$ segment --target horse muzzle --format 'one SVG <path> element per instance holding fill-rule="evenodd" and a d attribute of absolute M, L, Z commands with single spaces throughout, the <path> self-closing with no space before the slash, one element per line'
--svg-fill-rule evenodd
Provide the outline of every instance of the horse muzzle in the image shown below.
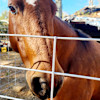
<path fill-rule="evenodd" d="M 45 79 L 46 78 L 37 77 L 35 77 L 31 79 L 31 92 L 37 96 L 41 99 L 44 100 L 48 98 L 50 98 L 51 86 L 51 82 L 47 82 Z M 54 86 L 53 97 L 55 97 L 57 95 L 58 91 L 60 88 L 62 84 L 63 78 L 61 81 L 60 79 L 58 83 L 56 82 L 55 81 Z"/>
<path fill-rule="evenodd" d="M 32 79 L 31 82 L 31 92 L 36 95 L 41 99 L 43 100 L 47 98 L 48 98 L 49 93 L 50 89 L 48 84 L 44 78 L 36 77 Z"/>

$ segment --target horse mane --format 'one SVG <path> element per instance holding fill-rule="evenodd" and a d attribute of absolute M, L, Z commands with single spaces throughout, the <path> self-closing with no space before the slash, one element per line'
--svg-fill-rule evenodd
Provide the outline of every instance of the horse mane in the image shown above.
<path fill-rule="evenodd" d="M 90 36 L 82 31 L 82 30 L 74 28 L 71 24 L 66 21 L 64 21 L 64 23 L 76 32 L 79 37 L 86 38 L 90 38 Z"/>
<path fill-rule="evenodd" d="M 82 31 L 78 29 L 75 29 L 76 34 L 77 32 L 78 37 L 83 38 L 91 38 L 91 37 Z M 88 45 L 92 42 L 88 41 L 82 41 L 81 39 L 80 43 L 81 41 L 82 46 L 86 49 L 91 45 Z"/>
<path fill-rule="evenodd" d="M 66 21 L 63 22 L 73 30 L 75 31 L 78 37 L 83 38 L 91 38 L 91 36 L 90 36 L 82 31 L 82 30 L 74 28 L 71 24 Z M 87 45 L 91 42 L 89 41 L 80 41 L 82 45 L 86 48 L 87 48 Z"/>
<path fill-rule="evenodd" d="M 78 36 L 84 38 L 90 38 L 90 36 L 82 31 L 83 30 L 78 29 L 74 29 Z"/>
<path fill-rule="evenodd" d="M 90 38 L 90 36 L 82 31 L 82 30 L 74 28 L 70 23 L 65 20 L 64 23 L 76 32 L 79 37 L 88 38 Z"/>

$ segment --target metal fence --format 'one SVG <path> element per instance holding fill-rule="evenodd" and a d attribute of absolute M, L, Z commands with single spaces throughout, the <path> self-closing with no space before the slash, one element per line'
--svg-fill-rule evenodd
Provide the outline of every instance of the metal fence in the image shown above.
<path fill-rule="evenodd" d="M 44 73 L 48 73 L 52 75 L 51 80 L 52 80 L 51 83 L 51 100 L 53 100 L 53 91 L 54 83 L 53 85 L 54 81 L 54 75 L 60 75 L 70 77 L 81 78 L 85 79 L 94 80 L 100 81 L 100 78 L 87 76 L 73 74 L 65 73 L 55 72 L 55 61 L 56 47 L 56 43 L 58 39 L 67 40 L 73 40 L 88 41 L 100 41 L 100 39 L 98 38 L 85 38 L 71 37 L 63 37 L 49 36 L 40 36 L 28 35 L 14 34 L 0 34 L 0 36 L 11 36 L 26 37 L 40 38 L 44 38 L 53 39 L 54 40 L 53 47 L 53 51 L 52 66 L 52 71 L 39 70 L 26 68 L 13 66 L 0 65 L 1 68 L 7 68 L 11 69 L 15 70 L 13 69 L 19 70 L 30 71 L 34 71 Z M 10 97 L 2 95 L 0 95 L 0 97 L 11 99 L 16 99 L 17 100 L 17 98 Z"/>

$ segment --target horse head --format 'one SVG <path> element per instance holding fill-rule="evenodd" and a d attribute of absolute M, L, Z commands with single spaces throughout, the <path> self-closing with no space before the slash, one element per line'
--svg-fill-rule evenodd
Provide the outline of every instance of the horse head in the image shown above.
<path fill-rule="evenodd" d="M 53 35 L 54 31 L 53 24 L 53 19 L 56 11 L 56 7 L 55 3 L 51 0 L 8 0 L 8 5 L 10 10 L 9 15 L 9 33 L 11 34 L 15 33 L 14 34 L 33 35 L 45 36 L 49 36 Z M 44 70 L 48 71 L 52 71 L 52 60 L 53 44 L 53 40 L 40 38 L 24 37 L 10 37 L 10 41 L 14 50 L 18 52 L 19 52 L 24 64 L 25 64 L 25 67 L 33 69 Z M 48 98 L 50 97 L 51 83 L 51 75 L 49 74 L 31 71 L 27 71 L 26 75 L 26 79 L 28 83 L 30 90 L 38 96 L 39 98 L 44 99 Z M 62 84 L 63 80 L 63 78 L 64 77 L 55 75 L 54 82 L 54 97 L 55 97 Z M 56 57 L 55 66 L 55 71 L 58 72 L 63 72 L 63 71 Z"/>

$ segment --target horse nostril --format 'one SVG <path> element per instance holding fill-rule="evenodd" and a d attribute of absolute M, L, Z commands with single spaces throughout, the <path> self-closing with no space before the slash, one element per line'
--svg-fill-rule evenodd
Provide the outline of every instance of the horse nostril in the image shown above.
<path fill-rule="evenodd" d="M 31 83 L 31 87 L 33 92 L 38 96 L 40 97 L 38 98 L 45 99 L 48 97 L 48 86 L 46 80 L 44 78 L 36 77 L 34 78 L 32 78 Z"/>
<path fill-rule="evenodd" d="M 34 77 L 31 81 L 31 86 L 33 91 L 34 91 L 37 95 L 40 90 L 41 92 L 41 86 L 39 80 L 41 78 L 37 77 L 35 79 Z"/>

